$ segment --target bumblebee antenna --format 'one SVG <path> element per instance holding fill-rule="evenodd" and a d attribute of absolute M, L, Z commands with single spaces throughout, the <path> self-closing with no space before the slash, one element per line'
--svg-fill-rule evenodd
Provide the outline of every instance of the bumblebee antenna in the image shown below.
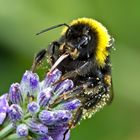
<path fill-rule="evenodd" d="M 67 26 L 69 29 L 70 27 L 68 24 L 64 23 L 63 24 L 59 24 L 51 27 L 43 30 L 35 34 L 38 35 L 39 35 L 50 30 L 63 26 Z"/>

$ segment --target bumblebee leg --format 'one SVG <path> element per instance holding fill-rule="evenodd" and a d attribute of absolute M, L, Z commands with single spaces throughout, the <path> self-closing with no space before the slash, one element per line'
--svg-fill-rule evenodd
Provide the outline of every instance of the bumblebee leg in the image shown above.
<path fill-rule="evenodd" d="M 89 62 L 87 62 L 81 66 L 77 69 L 73 71 L 71 71 L 62 76 L 63 79 L 71 78 L 72 77 L 76 77 L 78 75 L 85 75 L 87 73 L 88 69 L 89 68 L 91 63 Z M 87 71 L 85 73 L 85 67 Z"/>
<path fill-rule="evenodd" d="M 78 69 L 68 72 L 62 76 L 59 80 L 54 83 L 54 85 L 65 80 L 66 79 L 68 79 L 76 77 L 78 75 L 84 75 L 89 71 L 90 71 L 92 63 L 89 61 L 87 62 L 78 68 Z M 86 68 L 86 72 L 85 70 Z"/>
<path fill-rule="evenodd" d="M 55 41 L 53 42 L 49 45 L 49 46 L 47 50 L 48 56 L 49 61 L 50 59 L 49 63 L 51 64 L 55 63 L 55 62 L 58 58 L 58 53 L 57 55 L 58 51 L 57 50 L 60 45 L 59 42 Z"/>
<path fill-rule="evenodd" d="M 87 83 L 82 84 L 78 86 L 77 86 L 71 90 L 67 92 L 66 92 L 61 95 L 56 99 L 55 99 L 51 105 L 52 106 L 57 106 L 55 105 L 59 104 L 64 101 L 70 100 L 76 98 L 80 99 L 81 100 L 82 98 L 82 101 L 84 97 L 85 98 L 84 105 L 87 101 L 87 105 L 89 101 L 90 103 L 92 99 L 94 105 L 94 102 L 98 102 L 99 99 L 100 101 L 100 93 L 102 94 L 107 93 L 107 89 L 105 85 L 102 83 L 101 83 L 99 79 L 96 79 L 96 81 L 93 81 L 95 80 L 89 77 L 89 79 L 85 82 Z M 99 97 L 98 95 L 99 93 Z"/>
<path fill-rule="evenodd" d="M 48 49 L 43 49 L 41 50 L 35 55 L 31 69 L 32 73 L 33 72 L 36 70 L 37 66 L 39 66 L 45 58 L 47 55 L 47 54 L 50 55 L 50 58 L 47 59 L 51 59 L 51 62 L 48 63 L 53 63 L 54 59 L 56 59 L 54 56 L 55 51 L 55 47 L 60 45 L 59 44 L 57 41 L 53 41 L 55 42 L 52 42 L 50 46 L 49 45 Z"/>
<path fill-rule="evenodd" d="M 81 119 L 83 111 L 83 107 L 82 106 L 78 108 L 72 120 L 69 124 L 68 129 L 65 131 L 63 140 L 67 139 L 66 138 L 66 135 L 69 131 L 70 129 L 75 127 L 77 125 L 75 124 L 79 124 L 78 123 Z"/>
<path fill-rule="evenodd" d="M 61 95 L 50 104 L 50 107 L 53 107 L 59 104 L 64 101 L 70 100 L 76 98 L 80 98 L 78 99 L 83 98 L 85 98 L 82 96 L 86 96 L 84 97 L 88 96 L 88 93 L 87 94 L 87 95 L 83 93 L 89 92 L 89 91 L 94 92 L 94 96 L 95 95 L 97 91 L 95 90 L 100 88 L 97 86 L 96 85 L 93 91 L 90 89 L 93 89 L 94 83 L 93 85 L 93 81 L 91 81 L 90 77 L 86 82 L 86 83 L 80 85 L 75 87 L 71 90 L 66 92 Z"/>
<path fill-rule="evenodd" d="M 55 106 L 56 106 L 62 102 L 65 101 L 70 100 L 68 99 L 78 98 L 80 95 L 81 94 L 84 92 L 85 85 L 80 85 L 82 86 L 78 86 L 69 91 L 64 93 L 61 95 L 50 104 L 49 107 L 52 108 Z"/>
<path fill-rule="evenodd" d="M 40 51 L 35 55 L 31 69 L 32 73 L 33 72 L 35 71 L 37 66 L 40 64 L 41 64 L 41 63 L 44 59 L 46 56 L 47 51 L 48 50 L 44 49 Z"/>
<path fill-rule="evenodd" d="M 78 124 L 81 119 L 83 111 L 83 107 L 82 106 L 78 108 L 71 122 L 70 127 L 71 128 L 73 128 Z"/>
<path fill-rule="evenodd" d="M 55 41 L 53 42 L 49 45 L 49 46 L 47 50 L 50 55 L 53 55 L 55 52 L 55 47 L 59 47 L 60 46 L 59 42 Z"/>

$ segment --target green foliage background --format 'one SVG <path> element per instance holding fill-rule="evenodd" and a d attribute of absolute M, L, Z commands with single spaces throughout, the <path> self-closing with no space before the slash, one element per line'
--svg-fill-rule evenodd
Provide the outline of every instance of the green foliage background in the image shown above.
<path fill-rule="evenodd" d="M 116 40 L 115 47 L 116 45 L 116 51 L 112 51 L 113 75 L 113 80 L 115 96 L 112 105 L 104 109 L 98 113 L 91 119 L 84 121 L 72 131 L 71 140 L 120 140 L 140 140 L 140 67 L 140 41 L 139 37 L 140 31 L 140 7 L 139 9 L 140 1 L 136 0 L 131 1 L 127 0 L 72 0 L 68 1 L 62 0 L 49 0 L 51 1 L 43 0 L 0 0 L 0 94 L 8 92 L 9 85 L 14 82 L 19 82 L 24 71 L 30 68 L 34 54 L 42 48 L 46 47 L 52 41 L 56 39 L 60 36 L 61 29 L 54 30 L 39 36 L 35 36 L 35 33 L 47 27 L 61 23 L 69 23 L 73 19 L 80 17 L 89 17 L 97 19 L 105 25 Z"/>

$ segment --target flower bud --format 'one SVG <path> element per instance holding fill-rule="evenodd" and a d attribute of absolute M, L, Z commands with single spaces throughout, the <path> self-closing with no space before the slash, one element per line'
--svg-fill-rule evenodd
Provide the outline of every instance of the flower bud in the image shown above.
<path fill-rule="evenodd" d="M 72 89 L 74 86 L 74 84 L 72 80 L 67 79 L 65 80 L 56 87 L 55 91 L 55 95 L 59 95 L 67 91 Z"/>
<path fill-rule="evenodd" d="M 27 124 L 30 130 L 31 131 L 36 134 L 42 135 L 46 135 L 48 132 L 48 127 L 41 123 L 40 123 L 33 119 L 29 119 L 28 124 Z"/>
<path fill-rule="evenodd" d="M 35 94 L 33 93 L 39 90 L 39 76 L 35 73 L 30 72 L 32 71 L 26 71 L 23 76 L 22 79 L 21 83 L 21 87 L 23 91 L 23 92 L 28 93 L 31 95 Z"/>
<path fill-rule="evenodd" d="M 8 110 L 9 116 L 12 122 L 13 120 L 14 122 L 20 120 L 21 120 L 22 116 L 23 116 L 23 112 L 21 107 L 20 106 L 16 104 L 12 104 L 9 108 Z"/>
<path fill-rule="evenodd" d="M 37 101 L 38 102 L 40 106 L 45 107 L 48 103 L 51 97 L 52 93 L 52 89 L 53 88 L 49 87 L 48 88 L 43 91 L 42 91 L 38 94 Z"/>
<path fill-rule="evenodd" d="M 80 100 L 76 99 L 66 102 L 63 103 L 57 106 L 56 109 L 69 110 L 71 111 L 77 109 L 81 104 Z"/>
<path fill-rule="evenodd" d="M 12 103 L 15 104 L 21 104 L 23 100 L 22 96 L 21 91 L 20 85 L 17 83 L 13 83 L 15 84 L 12 84 L 9 90 L 9 97 Z"/>
<path fill-rule="evenodd" d="M 9 107 L 7 98 L 8 94 L 3 94 L 5 95 L 0 96 L 0 125 L 1 125 L 6 117 L 6 114 L 8 110 L 8 106 Z"/>
<path fill-rule="evenodd" d="M 54 83 L 58 80 L 59 80 L 62 74 L 62 72 L 57 69 L 56 69 L 50 73 L 46 76 L 44 85 L 47 87 L 52 86 L 50 85 Z"/>
<path fill-rule="evenodd" d="M 40 121 L 45 124 L 48 125 L 55 125 L 53 124 L 58 125 L 63 124 L 68 122 L 72 117 L 72 115 L 70 111 L 64 110 L 50 111 L 44 110 L 40 112 L 39 117 Z"/>
<path fill-rule="evenodd" d="M 56 125 L 59 124 L 57 125 L 62 124 L 68 123 L 68 122 L 72 117 L 72 115 L 70 111 L 66 110 L 57 110 L 59 111 L 54 111 L 54 115 L 56 120 Z"/>
<path fill-rule="evenodd" d="M 51 137 L 47 135 L 43 136 L 42 136 L 38 139 L 41 140 L 53 140 L 52 137 Z"/>
<path fill-rule="evenodd" d="M 55 119 L 54 115 L 52 111 L 42 110 L 39 114 L 39 118 L 42 123 L 47 125 L 51 125 L 55 123 Z"/>
<path fill-rule="evenodd" d="M 30 102 L 32 103 L 29 103 L 27 107 L 29 112 L 33 114 L 38 112 L 40 108 L 39 104 L 35 102 Z"/>
<path fill-rule="evenodd" d="M 69 140 L 70 134 L 70 130 L 68 131 L 68 129 L 70 128 L 63 126 L 56 126 L 52 127 L 53 128 L 49 131 L 49 135 L 54 139 L 52 140 L 64 140 L 64 136 L 65 136 L 65 140 Z M 68 132 L 66 133 L 67 130 Z"/>
<path fill-rule="evenodd" d="M 17 126 L 16 132 L 18 136 L 23 137 L 27 136 L 28 134 L 28 128 L 26 124 L 21 124 Z"/>

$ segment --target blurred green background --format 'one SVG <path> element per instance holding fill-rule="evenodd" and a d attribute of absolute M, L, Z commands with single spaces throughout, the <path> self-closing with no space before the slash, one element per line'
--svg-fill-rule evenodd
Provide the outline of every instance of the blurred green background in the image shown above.
<path fill-rule="evenodd" d="M 131 1 L 127 0 L 72 0 L 68 1 L 62 0 L 57 1 L 53 0 L 48 1 L 46 0 L 0 0 L 0 94 L 7 92 L 11 83 L 20 81 L 22 75 L 25 70 L 30 68 L 34 54 L 42 48 L 45 48 L 52 41 L 56 39 L 60 36 L 61 29 L 60 28 L 39 36 L 35 36 L 35 33 L 47 27 L 61 23 L 69 23 L 73 19 L 80 17 L 89 17 L 97 19 L 105 25 L 116 40 L 115 44 L 116 48 L 116 51 L 112 51 L 113 75 L 113 80 L 115 96 L 114 100 L 111 106 L 105 108 L 90 119 L 82 122 L 79 126 L 72 130 L 71 136 L 71 140 L 136 140 L 140 140 L 140 69 L 140 41 L 139 37 L 140 31 L 140 0 L 135 0 Z"/>

